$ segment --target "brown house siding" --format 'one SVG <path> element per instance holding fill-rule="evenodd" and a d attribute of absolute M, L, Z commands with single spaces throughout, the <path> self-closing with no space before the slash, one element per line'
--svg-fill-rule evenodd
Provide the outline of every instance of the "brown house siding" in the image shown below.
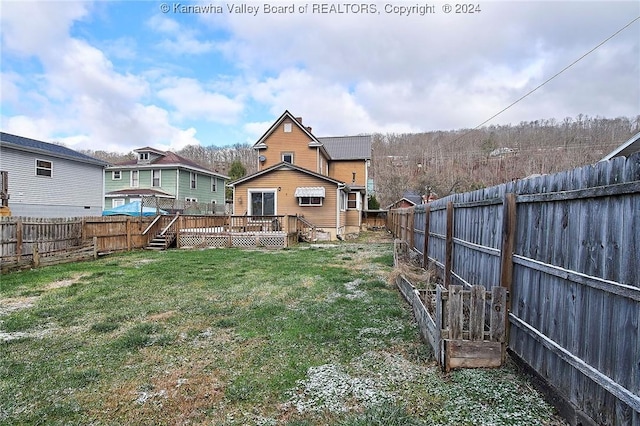
<path fill-rule="evenodd" d="M 337 185 L 319 178 L 294 170 L 275 170 L 266 174 L 236 185 L 234 193 L 234 214 L 241 215 L 248 212 L 248 189 L 264 189 L 279 188 L 276 194 L 276 215 L 302 215 L 316 226 L 332 228 L 336 228 L 336 215 Z M 297 187 L 321 187 L 325 187 L 325 196 L 322 206 L 298 206 L 298 199 L 294 195 Z"/>
<path fill-rule="evenodd" d="M 332 178 L 344 182 L 348 185 L 366 186 L 366 162 L 362 160 L 346 160 L 342 161 L 332 161 L 330 164 L 329 173 Z M 353 172 L 356 172 L 356 178 L 355 182 L 352 182 L 353 178 Z"/>
<path fill-rule="evenodd" d="M 298 166 L 318 173 L 318 148 L 311 148 L 307 146 L 311 140 L 307 134 L 306 134 L 290 120 L 286 119 L 272 132 L 264 142 L 269 147 L 266 149 L 261 149 L 258 154 L 266 156 L 266 161 L 260 163 L 260 170 L 263 170 L 276 164 L 282 162 L 282 153 L 293 153 L 293 164 Z M 284 125 L 291 122 L 292 132 L 284 132 Z"/>

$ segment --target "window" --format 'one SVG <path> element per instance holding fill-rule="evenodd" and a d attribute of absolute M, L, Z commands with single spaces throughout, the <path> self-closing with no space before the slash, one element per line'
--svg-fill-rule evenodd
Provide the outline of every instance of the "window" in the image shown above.
<path fill-rule="evenodd" d="M 347 197 L 345 193 L 341 191 L 340 194 L 340 210 L 344 211 L 345 209 L 346 211 L 347 201 Z"/>
<path fill-rule="evenodd" d="M 322 206 L 322 197 L 299 197 L 299 205 L 302 206 Z"/>
<path fill-rule="evenodd" d="M 357 205 L 358 193 L 354 192 L 352 192 L 348 194 L 347 207 L 349 209 L 356 209 L 357 207 Z"/>
<path fill-rule="evenodd" d="M 190 188 L 192 189 L 196 189 L 197 185 L 197 177 L 196 173 L 192 172 L 190 174 Z"/>
<path fill-rule="evenodd" d="M 285 133 L 289 133 L 292 132 L 292 123 L 288 122 L 285 122 L 283 128 Z"/>
<path fill-rule="evenodd" d="M 161 185 L 161 171 L 159 170 L 152 170 L 152 186 L 155 187 L 160 187 Z"/>
<path fill-rule="evenodd" d="M 135 188 L 139 187 L 139 171 L 135 170 L 132 170 L 131 173 L 131 181 L 130 186 Z"/>
<path fill-rule="evenodd" d="M 112 171 L 112 180 L 120 180 L 121 178 L 121 171 L 117 170 L 113 170 L 115 171 Z"/>
<path fill-rule="evenodd" d="M 37 176 L 52 177 L 52 162 L 44 160 L 37 160 L 36 158 L 36 165 L 35 172 Z"/>
<path fill-rule="evenodd" d="M 275 191 L 263 192 L 250 192 L 250 197 L 251 201 L 250 208 L 250 214 L 254 216 L 260 216 L 275 215 Z"/>
<path fill-rule="evenodd" d="M 121 206 L 125 204 L 125 199 L 113 199 L 112 202 L 112 206 L 113 208 Z"/>
<path fill-rule="evenodd" d="M 147 152 L 142 152 L 140 153 L 139 154 L 139 161 L 148 161 L 149 159 L 149 153 Z"/>
<path fill-rule="evenodd" d="M 197 198 L 187 197 L 186 196 L 185 201 L 188 202 L 195 203 L 197 202 Z"/>
<path fill-rule="evenodd" d="M 217 190 L 217 179 L 215 177 L 211 177 L 211 192 L 216 192 Z"/>
<path fill-rule="evenodd" d="M 291 164 L 293 164 L 293 153 L 283 153 L 282 156 L 282 161 Z"/>

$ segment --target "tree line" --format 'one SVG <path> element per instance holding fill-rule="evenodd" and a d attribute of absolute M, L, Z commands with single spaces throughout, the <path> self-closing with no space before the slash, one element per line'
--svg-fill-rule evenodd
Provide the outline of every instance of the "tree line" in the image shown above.
<path fill-rule="evenodd" d="M 448 131 L 434 131 L 410 134 L 373 134 L 370 176 L 374 181 L 376 197 L 382 208 L 401 198 L 407 190 L 423 196 L 431 194 L 439 197 L 495 185 L 515 179 L 520 179 L 533 175 L 554 173 L 596 162 L 640 130 L 640 115 L 631 118 L 623 117 L 612 119 L 580 115 L 574 118 L 567 117 L 563 120 L 548 119 L 523 122 L 516 125 L 495 125 L 474 129 L 464 129 Z M 258 171 L 257 152 L 248 144 L 236 144 L 223 147 L 192 145 L 175 153 L 212 170 L 228 176 L 234 162 L 233 178 L 237 175 L 240 164 L 247 175 Z M 87 154 L 113 164 L 135 158 L 133 153 L 121 154 L 98 151 L 82 151 Z"/>

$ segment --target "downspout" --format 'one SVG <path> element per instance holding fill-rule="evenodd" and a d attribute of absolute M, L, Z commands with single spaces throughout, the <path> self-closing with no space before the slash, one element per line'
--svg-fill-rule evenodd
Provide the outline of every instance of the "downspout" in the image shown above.
<path fill-rule="evenodd" d="M 337 205 L 336 226 L 336 238 L 339 239 L 340 220 L 341 202 L 342 198 L 341 197 L 341 193 L 344 188 L 345 188 L 345 184 L 344 183 L 340 183 L 339 185 L 338 183 L 337 196 L 337 201 L 336 205 Z"/>
<path fill-rule="evenodd" d="M 179 166 L 176 170 L 176 187 L 175 196 L 177 202 L 179 199 L 179 181 L 180 171 Z"/>

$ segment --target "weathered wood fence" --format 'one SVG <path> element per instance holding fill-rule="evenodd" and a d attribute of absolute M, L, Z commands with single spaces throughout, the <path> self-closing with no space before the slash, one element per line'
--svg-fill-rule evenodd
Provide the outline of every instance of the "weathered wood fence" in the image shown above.
<path fill-rule="evenodd" d="M 401 238 L 422 258 L 424 267 L 436 267 L 445 289 L 458 284 L 468 289 L 475 285 L 481 285 L 488 289 L 496 285 L 506 288 L 509 294 L 509 311 L 508 348 L 516 360 L 533 371 L 559 401 L 562 414 L 573 424 L 640 425 L 640 153 L 628 159 L 620 158 L 556 174 L 527 179 L 468 193 L 453 195 L 428 204 L 389 212 L 387 226 L 397 238 Z"/>

